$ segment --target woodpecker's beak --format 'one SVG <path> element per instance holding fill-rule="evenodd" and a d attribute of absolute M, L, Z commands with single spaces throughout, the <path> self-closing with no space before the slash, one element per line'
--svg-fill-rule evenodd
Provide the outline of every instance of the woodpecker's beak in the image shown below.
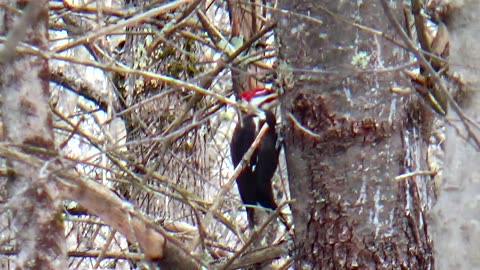
<path fill-rule="evenodd" d="M 273 108 L 274 108 L 280 104 L 279 99 L 279 94 L 275 92 L 267 96 L 265 96 L 265 101 L 259 106 L 261 110 L 269 110 Z"/>
<path fill-rule="evenodd" d="M 261 110 L 269 110 L 273 108 L 279 104 L 278 97 L 279 97 L 278 93 L 274 92 L 275 93 L 270 93 L 267 95 L 263 95 L 255 96 L 251 99 L 249 103 L 253 106 L 260 109 Z"/>

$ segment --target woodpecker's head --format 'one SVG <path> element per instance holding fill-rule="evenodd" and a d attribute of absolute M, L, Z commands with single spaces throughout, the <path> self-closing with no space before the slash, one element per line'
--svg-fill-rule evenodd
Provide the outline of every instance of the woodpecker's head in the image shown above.
<path fill-rule="evenodd" d="M 271 89 L 265 88 L 259 88 L 245 92 L 240 95 L 241 102 L 247 105 L 248 109 L 252 109 L 254 112 L 259 110 L 264 111 L 269 110 L 275 107 L 279 103 L 278 98 L 278 93 Z"/>

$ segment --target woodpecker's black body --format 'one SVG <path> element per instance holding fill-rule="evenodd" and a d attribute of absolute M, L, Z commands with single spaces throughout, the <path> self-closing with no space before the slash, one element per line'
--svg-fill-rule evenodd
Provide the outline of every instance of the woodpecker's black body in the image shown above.
<path fill-rule="evenodd" d="M 237 125 L 234 131 L 231 143 L 231 153 L 233 164 L 235 167 L 241 162 L 242 158 L 252 144 L 264 123 L 268 125 L 268 130 L 266 134 L 251 157 L 250 161 L 240 174 L 236 180 L 240 195 L 242 200 L 245 205 L 258 205 L 273 210 L 277 208 L 273 195 L 271 180 L 275 172 L 278 165 L 279 149 L 277 146 L 276 119 L 274 114 L 271 111 L 267 110 L 263 112 L 265 119 L 261 119 L 260 115 L 254 114 L 245 115 Z M 254 209 L 247 206 L 246 208 L 248 220 L 250 228 L 254 227 Z"/>

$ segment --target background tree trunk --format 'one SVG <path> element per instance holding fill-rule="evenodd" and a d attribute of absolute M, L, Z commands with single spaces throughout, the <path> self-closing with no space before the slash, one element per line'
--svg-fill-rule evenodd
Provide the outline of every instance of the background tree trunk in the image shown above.
<path fill-rule="evenodd" d="M 0 93 L 2 98 L 1 107 L 3 126 L 3 141 L 11 145 L 15 145 L 20 149 L 44 161 L 46 165 L 51 162 L 57 162 L 53 135 L 52 120 L 52 114 L 49 107 L 48 61 L 38 56 L 24 55 L 17 55 L 17 45 L 21 42 L 25 42 L 42 50 L 46 50 L 48 46 L 48 1 L 32 1 L 28 2 L 8 1 L 7 5 L 12 9 L 3 8 L 1 13 L 0 28 L 1 35 L 7 36 L 7 40 L 3 45 L 0 51 Z M 66 269 L 66 251 L 63 218 L 61 217 L 62 201 L 50 171 L 46 168 L 35 168 L 23 162 L 7 159 L 6 163 L 9 170 L 6 186 L 8 194 L 7 203 L 0 206 L 10 210 L 15 232 L 14 238 L 18 253 L 18 258 L 15 264 L 16 269 Z M 1 218 L 2 227 L 8 224 L 7 219 Z M 17 7 L 23 11 L 21 16 L 14 12 Z M 6 234 L 1 236 L 2 242 L 9 238 Z"/>
<path fill-rule="evenodd" d="M 297 268 L 306 269 L 430 269 L 433 263 L 432 248 L 424 220 L 424 211 L 429 205 L 433 189 L 430 184 L 430 177 L 414 176 L 402 181 L 394 181 L 397 175 L 426 169 L 426 137 L 429 133 L 421 129 L 425 121 L 431 121 L 433 114 L 413 96 L 407 98 L 390 92 L 390 86 L 404 86 L 409 84 L 394 67 L 409 60 L 407 52 L 379 36 L 354 26 L 353 22 L 396 36 L 377 0 L 365 1 L 305 1 L 279 1 L 279 8 L 290 13 L 278 13 L 279 69 L 285 89 L 282 112 L 286 126 L 286 155 L 292 200 L 292 210 L 295 227 L 295 243 L 298 249 L 296 260 Z M 403 20 L 401 0 L 393 7 L 399 21 Z M 306 19 L 296 13 L 310 17 Z"/>
<path fill-rule="evenodd" d="M 473 140 L 459 120 L 459 116 L 450 108 L 448 118 L 450 123 L 446 128 L 445 157 L 445 166 L 444 179 L 438 187 L 439 195 L 438 200 L 433 210 L 432 221 L 432 235 L 435 242 L 435 263 L 436 269 L 477 269 L 479 264 L 478 247 L 480 240 L 479 206 L 478 197 L 480 193 L 480 184 L 478 180 L 480 173 L 480 156 Z M 452 10 L 448 26 L 450 34 L 450 59 L 449 63 L 451 72 L 459 75 L 466 84 L 463 95 L 459 102 L 465 113 L 478 124 L 480 120 L 480 79 L 479 75 L 480 61 L 478 54 L 480 47 L 479 35 L 480 29 L 480 1 L 465 1 L 459 6 L 457 2 L 451 6 Z M 474 135 L 479 137 L 480 133 L 477 128 L 473 128 Z"/>

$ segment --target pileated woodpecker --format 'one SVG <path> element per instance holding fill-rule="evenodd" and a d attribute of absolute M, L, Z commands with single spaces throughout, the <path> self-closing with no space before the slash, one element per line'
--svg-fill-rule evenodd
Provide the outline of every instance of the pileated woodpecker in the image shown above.
<path fill-rule="evenodd" d="M 275 172 L 278 165 L 279 149 L 277 145 L 276 118 L 270 109 L 278 104 L 278 94 L 271 89 L 263 88 L 257 89 L 245 92 L 240 95 L 240 102 L 247 103 L 248 112 L 242 116 L 239 116 L 239 121 L 234 130 L 230 147 L 232 160 L 235 167 L 240 163 L 244 155 L 250 147 L 264 124 L 268 124 L 268 131 L 254 152 L 249 161 L 236 180 L 241 198 L 246 207 L 248 221 L 250 229 L 254 227 L 254 208 L 248 206 L 261 206 L 273 210 L 277 209 L 277 205 L 274 200 L 271 180 Z"/>

